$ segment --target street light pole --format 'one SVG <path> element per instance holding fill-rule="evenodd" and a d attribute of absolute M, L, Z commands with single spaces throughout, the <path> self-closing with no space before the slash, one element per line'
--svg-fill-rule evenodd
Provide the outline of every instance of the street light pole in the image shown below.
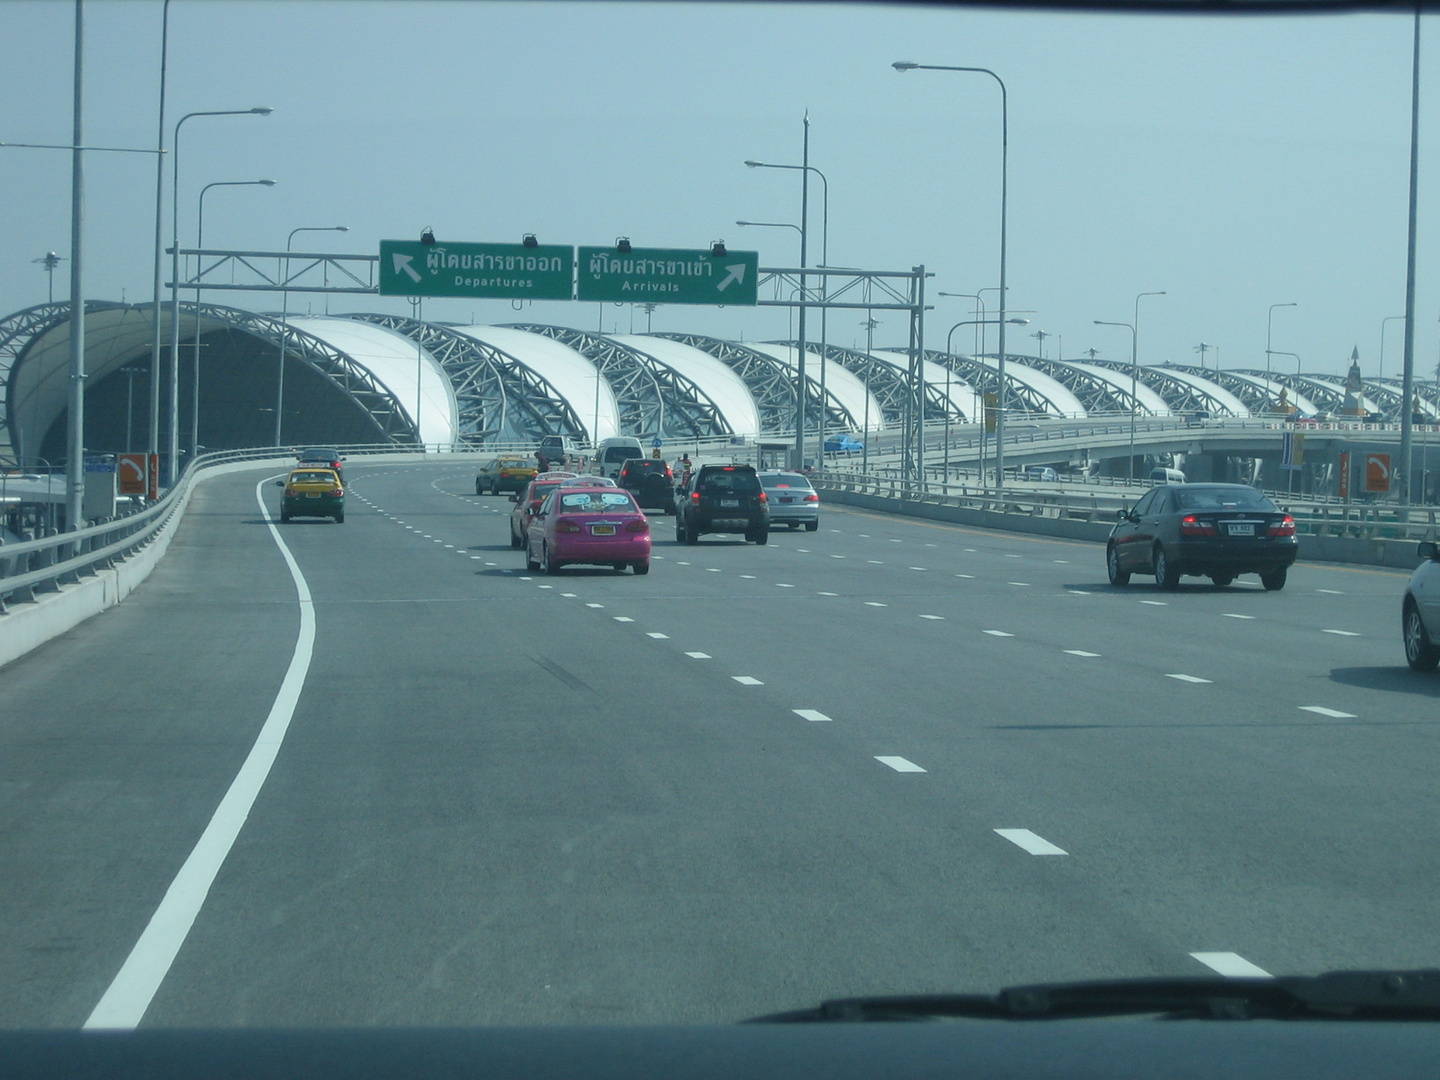
<path fill-rule="evenodd" d="M 1270 359 L 1271 353 L 1273 322 L 1273 313 L 1276 308 L 1299 306 L 1294 302 L 1278 303 L 1270 305 L 1267 312 L 1267 328 L 1266 365 L 1267 379 L 1271 373 L 1271 363 Z M 1382 325 L 1382 336 L 1383 334 L 1383 323 Z"/>
<path fill-rule="evenodd" d="M 178 194 L 179 135 L 184 123 L 190 119 L 201 116 L 269 115 L 274 110 L 269 107 L 254 107 L 242 110 L 197 111 L 186 114 L 176 123 L 172 140 L 172 247 L 171 318 L 169 413 L 167 484 L 172 486 L 177 475 L 179 447 L 179 291 L 180 285 L 178 219 Z"/>
<path fill-rule="evenodd" d="M 162 7 L 162 29 L 156 165 L 153 271 L 153 295 L 148 452 L 151 456 L 159 455 L 160 425 L 161 324 L 163 239 L 163 171 L 165 148 L 165 115 L 168 50 L 168 11 L 171 0 L 164 0 Z"/>
<path fill-rule="evenodd" d="M 1383 367 L 1385 351 L 1385 330 L 1386 324 L 1391 321 L 1403 321 L 1406 316 L 1400 316 L 1386 317 L 1382 319 L 1382 325 L 1380 341 L 1379 368 L 1377 374 L 1377 382 L 1383 378 Z"/>
<path fill-rule="evenodd" d="M 287 238 L 286 255 L 282 277 L 282 328 L 279 352 L 279 363 L 277 375 L 277 397 L 275 429 L 275 447 L 281 447 L 284 397 L 284 367 L 286 343 L 288 332 L 288 306 L 289 256 L 295 235 L 300 232 L 312 232 L 327 231 L 348 232 L 348 225 L 327 227 L 301 227 L 291 230 Z"/>
<path fill-rule="evenodd" d="M 998 375 L 999 379 L 996 443 L 997 493 L 1003 496 L 1004 468 L 1004 436 L 1006 401 L 1006 382 L 1005 365 L 1006 341 L 1005 324 L 1007 297 L 1006 288 L 1007 227 L 1008 215 L 1008 93 L 1004 81 L 993 71 L 987 68 L 956 66 L 924 65 L 908 62 L 897 62 L 892 65 L 897 71 L 918 70 L 932 70 L 984 74 L 995 80 L 1001 91 L 1002 117 L 1001 220 L 1000 224 L 999 305 Z"/>
<path fill-rule="evenodd" d="M 945 478 L 948 483 L 948 464 L 950 433 L 950 383 L 951 367 L 946 364 L 946 377 Z M 963 325 L 975 325 L 982 328 L 996 320 L 978 319 L 958 322 L 952 326 L 947 334 L 946 355 L 951 357 L 953 345 L 953 332 Z M 983 484 L 984 464 L 984 435 L 985 413 L 982 390 L 981 405 L 982 446 L 981 479 Z M 1010 318 L 1008 323 L 1021 326 L 1029 324 L 1030 319 Z"/>
<path fill-rule="evenodd" d="M 822 180 L 822 267 L 828 267 L 828 177 L 818 168 L 808 164 L 808 119 L 807 115 L 807 165 L 773 164 L 750 160 L 743 162 L 748 168 L 769 168 L 795 170 L 815 173 Z M 826 390 L 828 310 L 822 306 L 821 312 L 822 324 L 820 366 L 821 370 L 820 385 L 821 407 L 820 413 L 819 442 L 816 455 L 823 460 L 827 395 Z M 821 298 L 823 303 L 828 285 L 828 276 L 821 276 Z M 802 254 L 802 269 L 804 263 Z"/>
<path fill-rule="evenodd" d="M 127 393 L 126 432 L 124 446 L 126 452 L 132 451 L 133 434 L 132 428 L 133 414 L 133 385 L 134 377 L 144 369 L 133 365 L 126 365 L 120 369 L 120 373 L 127 377 Z"/>
<path fill-rule="evenodd" d="M 201 293 L 200 280 L 203 274 L 203 256 L 197 256 L 197 267 L 195 293 L 196 312 L 196 331 L 194 343 L 192 377 L 192 415 L 190 449 L 192 459 L 198 452 L 198 429 L 200 398 L 199 388 L 201 348 L 198 311 Z M 197 249 L 203 249 L 203 213 L 204 197 L 210 188 L 221 186 L 274 186 L 275 181 L 267 179 L 252 181 L 213 182 L 204 186 L 199 194 L 197 216 Z"/>

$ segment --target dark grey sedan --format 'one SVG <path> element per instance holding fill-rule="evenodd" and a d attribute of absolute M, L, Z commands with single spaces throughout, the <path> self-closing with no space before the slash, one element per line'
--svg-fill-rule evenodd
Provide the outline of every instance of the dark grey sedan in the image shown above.
<path fill-rule="evenodd" d="M 1153 574 L 1160 589 L 1176 590 L 1182 576 L 1209 576 L 1216 587 L 1228 586 L 1239 574 L 1257 573 L 1267 591 L 1282 589 L 1298 551 L 1294 519 L 1257 490 L 1241 484 L 1165 484 L 1146 493 L 1133 508 L 1121 509 L 1107 544 L 1107 568 L 1111 585 L 1125 586 L 1133 573 Z"/>

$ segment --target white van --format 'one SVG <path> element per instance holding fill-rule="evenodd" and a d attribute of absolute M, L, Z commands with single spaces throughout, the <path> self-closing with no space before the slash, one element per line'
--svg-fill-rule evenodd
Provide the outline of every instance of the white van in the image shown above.
<path fill-rule="evenodd" d="M 591 473 L 616 479 L 625 462 L 633 458 L 645 458 L 645 453 L 639 439 L 632 437 L 612 437 L 599 441 L 591 465 Z"/>
<path fill-rule="evenodd" d="M 1185 472 L 1171 468 L 1156 467 L 1150 472 L 1150 481 L 1153 485 L 1176 484 L 1183 484 L 1187 482 Z"/>

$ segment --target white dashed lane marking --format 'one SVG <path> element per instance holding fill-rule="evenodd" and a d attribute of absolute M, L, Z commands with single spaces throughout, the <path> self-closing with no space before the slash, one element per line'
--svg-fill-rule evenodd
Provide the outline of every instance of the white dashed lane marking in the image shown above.
<path fill-rule="evenodd" d="M 633 618 L 627 617 L 613 617 L 615 621 L 625 623 L 631 623 L 635 621 Z"/>
<path fill-rule="evenodd" d="M 1148 600 L 1142 600 L 1138 603 L 1151 606 L 1168 606 L 1167 602 Z"/>
<path fill-rule="evenodd" d="M 928 620 L 944 621 L 945 617 L 931 614 L 923 614 L 918 617 Z"/>
<path fill-rule="evenodd" d="M 588 602 L 585 606 L 592 608 L 599 609 L 604 607 L 604 605 L 599 603 L 592 602 Z"/>
<path fill-rule="evenodd" d="M 710 655 L 703 652 L 693 651 L 688 651 L 684 654 L 688 657 L 695 659 L 712 659 Z"/>
<path fill-rule="evenodd" d="M 1233 952 L 1190 952 L 1192 957 L 1221 975 L 1227 977 L 1240 977 L 1269 978 L 1273 976 L 1268 972 Z"/>
<path fill-rule="evenodd" d="M 1226 617 L 1234 619 L 1247 620 L 1253 620 L 1257 617 L 1248 615 L 1233 613 L 1222 613 L 1222 617 Z"/>
<path fill-rule="evenodd" d="M 1176 680 L 1194 684 L 1209 684 L 1213 681 L 1202 678 L 1181 673 L 1167 673 L 1165 677 L 1171 678 Z"/>
<path fill-rule="evenodd" d="M 866 606 L 881 607 L 887 607 L 888 605 L 881 602 L 876 602 L 871 601 L 867 602 L 864 602 Z"/>
<path fill-rule="evenodd" d="M 731 678 L 738 683 L 749 686 L 757 686 L 764 685 L 762 681 L 749 676 L 732 676 Z"/>
<path fill-rule="evenodd" d="M 993 830 L 995 833 L 1033 855 L 1040 856 L 1065 856 L 1069 853 L 1027 829 L 1018 829 L 998 828 Z"/>
<path fill-rule="evenodd" d="M 658 632 L 647 632 L 647 636 L 654 639 L 668 639 L 668 635 Z"/>
<path fill-rule="evenodd" d="M 889 767 L 895 771 L 903 773 L 924 773 L 928 771 L 903 757 L 895 756 L 875 756 L 875 760 Z"/>
<path fill-rule="evenodd" d="M 1361 636 L 1359 633 L 1336 629 L 1324 629 L 1320 632 L 1338 636 L 1353 637 Z"/>
<path fill-rule="evenodd" d="M 1101 654 L 1080 650 L 1075 650 L 1064 650 L 1065 653 L 1075 656 L 1085 658 L 1095 658 L 1100 656 Z"/>
<path fill-rule="evenodd" d="M 1010 638 L 1015 636 L 1013 634 L 999 630 L 993 629 L 989 629 L 982 631 L 986 635 L 1004 638 Z"/>
<path fill-rule="evenodd" d="M 1310 712 L 1327 717 L 1337 719 L 1355 719 L 1356 715 L 1319 706 L 1300 706 L 1300 710 Z"/>
<path fill-rule="evenodd" d="M 792 712 L 803 719 L 812 722 L 832 722 L 832 718 L 819 711 L 811 709 L 794 709 Z"/>

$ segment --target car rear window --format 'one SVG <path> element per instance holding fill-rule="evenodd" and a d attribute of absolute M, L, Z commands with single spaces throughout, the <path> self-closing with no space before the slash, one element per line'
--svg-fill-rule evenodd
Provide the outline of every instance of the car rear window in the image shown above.
<path fill-rule="evenodd" d="M 705 474 L 701 479 L 700 490 L 708 492 L 756 492 L 761 490 L 759 479 L 752 471 L 716 471 Z"/>
<path fill-rule="evenodd" d="M 562 512 L 571 513 L 616 512 L 637 509 L 631 497 L 626 492 L 619 490 L 592 490 L 588 491 L 566 492 L 560 496 Z"/>
<path fill-rule="evenodd" d="M 1209 489 L 1202 488 L 1182 490 L 1174 492 L 1178 508 L 1185 510 L 1223 510 L 1236 509 L 1266 511 L 1276 511 L 1276 507 L 1269 499 L 1257 490 L 1244 488 L 1228 489 Z"/>
<path fill-rule="evenodd" d="M 622 463 L 635 457 L 635 451 L 633 447 L 610 447 L 605 452 L 602 460 L 607 463 L 621 462 Z"/>
<path fill-rule="evenodd" d="M 811 486 L 809 482 L 802 474 L 782 473 L 780 474 L 768 474 L 761 477 L 763 486 L 767 488 L 796 488 L 809 489 Z"/>
<path fill-rule="evenodd" d="M 333 483 L 336 479 L 334 473 L 329 471 L 293 472 L 290 477 L 291 483 Z"/>

